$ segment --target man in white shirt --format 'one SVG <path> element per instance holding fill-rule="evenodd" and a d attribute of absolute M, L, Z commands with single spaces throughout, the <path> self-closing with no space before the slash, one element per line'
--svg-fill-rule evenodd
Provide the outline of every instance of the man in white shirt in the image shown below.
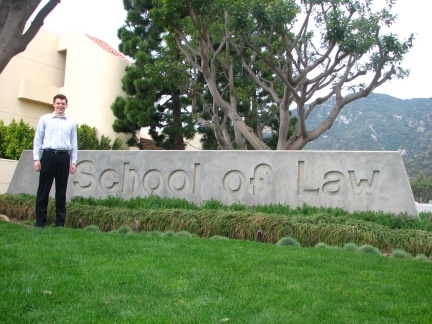
<path fill-rule="evenodd" d="M 55 181 L 55 195 L 56 217 L 55 225 L 58 227 L 64 227 L 66 216 L 66 195 L 69 173 L 73 174 L 76 170 L 77 154 L 78 149 L 77 140 L 77 123 L 64 113 L 68 105 L 68 99 L 63 94 L 59 94 L 53 97 L 54 112 L 49 114 L 43 115 L 39 120 L 34 139 L 33 147 L 34 169 L 40 173 L 39 178 L 39 184 L 36 199 L 36 228 L 41 229 L 46 225 L 47 217 L 47 208 L 49 199 L 49 195 L 54 179 Z"/>

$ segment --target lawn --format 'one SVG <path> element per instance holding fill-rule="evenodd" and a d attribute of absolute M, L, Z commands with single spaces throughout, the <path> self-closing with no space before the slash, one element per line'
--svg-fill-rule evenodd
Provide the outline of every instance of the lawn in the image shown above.
<path fill-rule="evenodd" d="M 127 235 L 116 233 L 96 233 L 83 230 L 47 228 L 41 231 L 26 226 L 0 221 L 0 323 L 7 323 L 241 323 L 432 323 L 432 263 L 409 259 L 402 259 L 332 248 L 300 248 L 248 241 L 200 238 L 195 236 L 149 233 Z"/>

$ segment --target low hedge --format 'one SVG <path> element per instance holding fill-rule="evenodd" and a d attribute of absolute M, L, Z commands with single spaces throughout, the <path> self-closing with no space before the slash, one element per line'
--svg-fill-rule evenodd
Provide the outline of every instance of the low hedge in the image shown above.
<path fill-rule="evenodd" d="M 270 214 L 245 210 L 241 211 L 234 211 L 222 209 L 162 209 L 111 207 L 95 205 L 88 205 L 78 202 L 69 202 L 67 208 L 68 215 L 66 221 L 66 227 L 83 228 L 90 225 L 96 225 L 103 231 L 112 231 L 123 225 L 130 226 L 134 232 L 151 231 L 172 231 L 176 232 L 185 231 L 204 237 L 223 236 L 234 239 L 251 240 L 257 240 L 257 231 L 262 231 L 262 242 L 275 243 L 282 238 L 288 236 L 294 238 L 304 247 L 311 247 L 321 242 L 334 246 L 342 246 L 348 242 L 360 245 L 369 244 L 389 253 L 395 249 L 401 249 L 414 255 L 423 254 L 432 257 L 432 232 L 422 230 L 404 229 L 393 229 L 386 226 L 368 221 L 322 213 L 307 216 Z M 34 197 L 26 195 L 0 195 L 0 212 L 19 220 L 34 220 Z M 48 215 L 48 223 L 53 223 L 55 219 L 55 210 L 54 203 L 50 199 Z"/>

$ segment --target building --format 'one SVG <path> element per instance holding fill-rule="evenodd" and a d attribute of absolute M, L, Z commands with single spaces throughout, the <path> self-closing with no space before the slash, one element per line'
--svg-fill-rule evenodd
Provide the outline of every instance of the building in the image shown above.
<path fill-rule="evenodd" d="M 59 34 L 42 28 L 24 52 L 14 57 L 0 75 L 0 118 L 7 125 L 14 119 L 18 122 L 21 118 L 32 127 L 36 127 L 40 116 L 53 111 L 52 104 L 52 98 L 59 93 L 65 94 L 70 99 L 67 111 L 79 124 L 86 124 L 97 129 L 98 137 L 105 135 L 112 139 L 120 137 L 125 141 L 124 135 L 116 133 L 112 130 L 112 125 L 115 119 L 110 108 L 116 97 L 124 94 L 121 88 L 121 79 L 129 62 L 122 54 L 101 40 L 80 32 L 72 31 Z"/>
<path fill-rule="evenodd" d="M 65 94 L 69 100 L 67 114 L 71 115 L 79 125 L 84 124 L 97 129 L 97 136 L 105 135 L 113 140 L 118 136 L 125 142 L 129 136 L 116 133 L 112 130 L 112 125 L 115 119 L 110 108 L 116 97 L 124 95 L 121 86 L 121 79 L 125 68 L 129 63 L 126 57 L 103 41 L 76 31 L 72 31 L 59 34 L 42 28 L 28 46 L 26 50 L 13 58 L 0 75 L 0 118 L 7 126 L 14 118 L 17 122 L 22 119 L 35 129 L 40 116 L 53 111 L 52 98 L 59 93 Z M 17 161 L 0 160 L 0 194 L 6 192 L 16 166 Z"/>

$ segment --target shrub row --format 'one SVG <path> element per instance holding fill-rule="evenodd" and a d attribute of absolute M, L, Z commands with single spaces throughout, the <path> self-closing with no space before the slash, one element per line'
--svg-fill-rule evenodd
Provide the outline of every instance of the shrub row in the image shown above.
<path fill-rule="evenodd" d="M 109 207 L 97 205 L 87 205 L 80 201 L 73 201 L 68 203 L 68 214 L 66 226 L 76 228 L 84 228 L 90 225 L 95 225 L 105 232 L 114 230 L 123 225 L 130 226 L 134 232 L 169 231 L 179 232 L 186 231 L 203 237 L 222 236 L 234 239 L 257 240 L 258 230 L 262 233 L 262 242 L 276 243 L 282 238 L 288 236 L 294 238 L 303 246 L 313 246 L 321 242 L 335 246 L 342 246 L 349 241 L 359 245 L 369 244 L 378 248 L 383 251 L 391 252 L 395 249 L 402 249 L 414 255 L 421 254 L 432 256 L 432 232 L 422 230 L 402 229 L 392 229 L 383 225 L 348 216 L 344 217 L 321 213 L 305 215 L 289 215 L 269 214 L 247 210 L 237 211 L 222 209 L 208 209 L 142 208 Z M 34 197 L 25 195 L 0 195 L 0 212 L 21 220 L 34 220 Z M 49 203 L 48 223 L 54 222 L 55 212 L 53 201 Z"/>
<path fill-rule="evenodd" d="M 319 215 L 306 217 L 296 216 L 289 217 L 278 215 L 269 215 L 260 213 L 232 212 L 216 210 L 142 209 L 110 208 L 101 206 L 89 208 L 82 205 L 77 205 L 70 204 L 68 212 L 68 220 L 70 227 L 81 228 L 93 224 L 99 226 L 102 231 L 110 231 L 122 225 L 128 225 L 136 232 L 147 231 L 172 231 L 176 232 L 185 231 L 204 237 L 222 236 L 234 239 L 251 240 L 257 240 L 257 231 L 262 231 L 262 242 L 275 243 L 283 237 L 290 236 L 299 241 L 302 246 L 314 246 L 319 242 L 325 242 L 326 244 L 342 246 L 347 242 L 352 242 L 358 245 L 370 244 L 384 251 L 391 251 L 400 248 L 414 255 L 422 253 L 426 255 L 432 255 L 432 233 L 419 230 L 409 230 L 389 229 L 381 225 L 353 219 L 336 217 L 329 215 Z"/>
<path fill-rule="evenodd" d="M 432 232 L 432 218 L 430 213 L 421 213 L 419 218 L 414 218 L 407 215 L 394 215 L 382 212 L 370 211 L 350 213 L 340 208 L 315 207 L 307 205 L 303 205 L 295 208 L 280 204 L 248 206 L 239 204 L 225 205 L 218 201 L 214 200 L 204 201 L 200 207 L 183 199 L 164 198 L 156 196 L 148 196 L 146 197 L 139 197 L 126 200 L 118 197 L 109 197 L 105 199 L 74 197 L 71 202 L 94 206 L 121 207 L 135 209 L 162 209 L 213 210 L 236 211 L 242 211 L 255 214 L 257 213 L 272 214 L 288 216 L 303 216 L 301 217 L 315 216 L 318 214 L 330 215 L 345 218 L 362 220 L 383 225 L 391 229 L 413 229 L 424 230 Z"/>

